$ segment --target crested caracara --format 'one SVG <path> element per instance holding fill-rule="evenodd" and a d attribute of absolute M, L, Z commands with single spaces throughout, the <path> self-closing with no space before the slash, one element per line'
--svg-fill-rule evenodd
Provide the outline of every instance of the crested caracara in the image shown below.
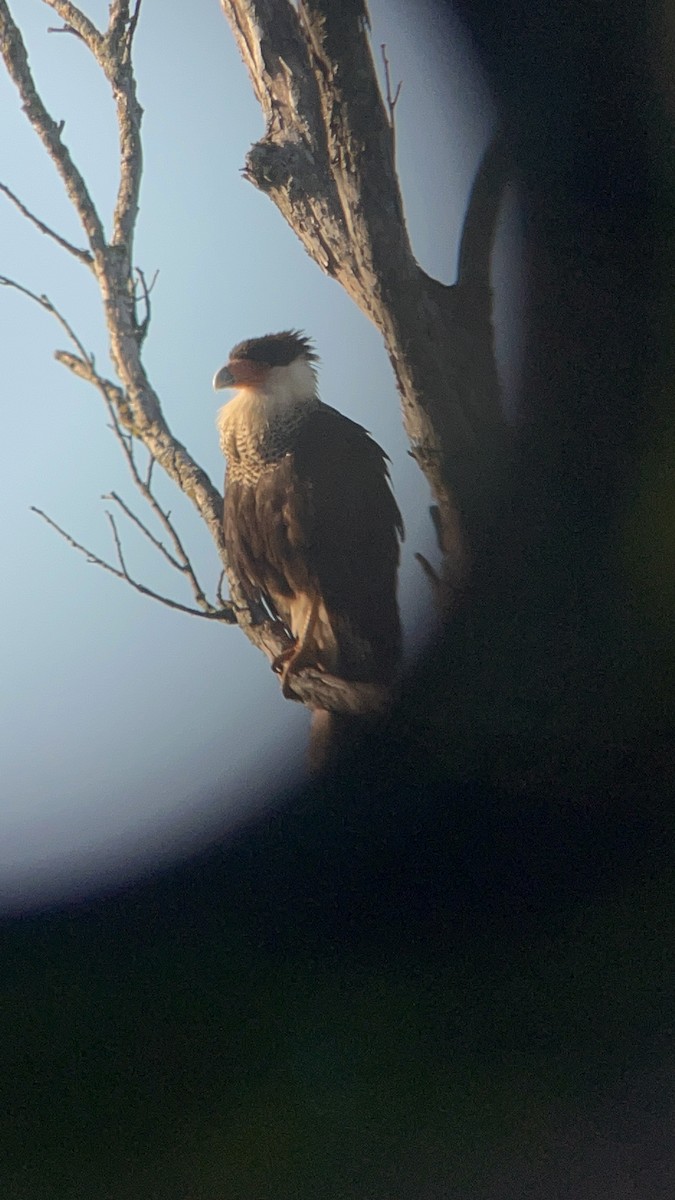
<path fill-rule="evenodd" d="M 318 399 L 316 370 L 317 356 L 308 337 L 289 331 L 239 342 L 214 378 L 214 389 L 236 388 L 234 397 L 220 409 L 217 420 L 221 447 L 227 460 L 224 506 L 224 533 L 231 566 L 249 592 L 259 596 L 281 618 L 295 641 L 293 647 L 276 661 L 286 697 L 293 697 L 293 676 L 305 667 L 314 667 L 346 680 L 390 686 L 395 678 L 401 655 L 401 631 L 396 591 L 402 519 L 389 484 L 387 456 L 363 427 Z M 326 730 L 331 720 L 323 713 Z"/>

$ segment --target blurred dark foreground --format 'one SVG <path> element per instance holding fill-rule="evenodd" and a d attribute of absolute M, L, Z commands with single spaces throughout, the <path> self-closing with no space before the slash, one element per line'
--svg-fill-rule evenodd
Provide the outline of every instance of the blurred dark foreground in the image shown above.
<path fill-rule="evenodd" d="M 2 1196 L 9 1200 L 349 1200 L 651 1200 L 674 1192 L 673 873 L 674 662 L 672 276 L 673 258 L 672 19 L 627 5 L 500 6 L 460 3 L 506 116 L 529 214 L 527 233 L 531 302 L 524 386 L 527 421 L 503 514 L 504 562 L 482 564 L 475 606 L 419 669 L 390 730 L 336 773 L 194 861 L 120 893 L 54 912 L 5 921 L 1 934 Z"/>

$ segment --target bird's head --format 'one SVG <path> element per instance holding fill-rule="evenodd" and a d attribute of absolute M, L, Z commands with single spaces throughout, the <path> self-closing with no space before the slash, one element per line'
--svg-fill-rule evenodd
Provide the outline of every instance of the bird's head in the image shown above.
<path fill-rule="evenodd" d="M 310 340 L 299 331 L 291 330 L 245 340 L 233 347 L 226 365 L 217 372 L 213 381 L 213 388 L 217 390 L 233 387 L 239 390 L 250 389 L 257 391 L 289 391 L 314 395 L 316 384 L 314 364 L 319 360 Z"/>

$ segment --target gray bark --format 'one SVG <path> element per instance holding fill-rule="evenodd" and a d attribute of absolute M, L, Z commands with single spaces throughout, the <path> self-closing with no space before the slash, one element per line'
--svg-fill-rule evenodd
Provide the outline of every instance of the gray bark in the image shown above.
<path fill-rule="evenodd" d="M 274 202 L 317 265 L 338 282 L 381 332 L 395 375 L 412 454 L 429 482 L 435 505 L 435 521 L 443 555 L 443 575 L 439 583 L 445 608 L 451 610 L 468 585 L 473 544 L 483 533 L 506 440 L 493 351 L 489 265 L 499 203 L 506 176 L 504 148 L 496 140 L 486 155 L 469 205 L 460 255 L 460 275 L 455 286 L 446 286 L 424 272 L 414 259 L 406 227 L 394 153 L 393 109 L 381 94 L 370 46 L 367 10 L 364 0 L 300 0 L 297 8 L 286 0 L 221 0 L 267 123 L 265 134 L 247 154 L 245 175 Z"/>

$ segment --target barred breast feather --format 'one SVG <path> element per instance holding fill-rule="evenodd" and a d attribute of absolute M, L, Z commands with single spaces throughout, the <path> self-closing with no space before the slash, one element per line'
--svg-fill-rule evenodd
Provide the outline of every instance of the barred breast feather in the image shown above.
<path fill-rule="evenodd" d="M 262 410 L 236 411 L 236 399 L 222 411 L 228 418 L 220 421 L 221 443 L 228 460 L 224 507 L 224 533 L 233 568 L 248 588 L 259 593 L 284 621 L 295 638 L 300 636 L 302 616 L 312 596 L 322 600 L 315 634 L 318 664 L 349 679 L 389 682 L 396 670 L 401 654 L 401 630 L 396 594 L 396 579 L 403 528 L 401 516 L 390 487 L 386 454 L 360 425 L 319 400 L 301 409 L 286 408 L 282 419 L 274 420 Z"/>

